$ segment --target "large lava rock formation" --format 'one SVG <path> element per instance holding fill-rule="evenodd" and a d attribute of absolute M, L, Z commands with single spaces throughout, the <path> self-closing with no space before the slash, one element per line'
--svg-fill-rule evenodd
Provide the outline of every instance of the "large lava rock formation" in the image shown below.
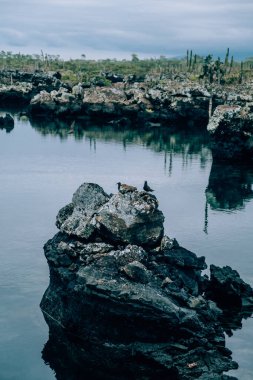
<path fill-rule="evenodd" d="M 224 301 L 228 292 L 231 319 L 234 298 L 236 302 L 236 318 L 244 306 L 252 307 L 253 295 L 252 289 L 241 280 L 237 272 L 224 268 L 213 267 L 211 279 L 201 275 L 201 271 L 206 268 L 205 258 L 197 256 L 179 245 L 175 239 L 164 236 L 163 213 L 159 211 L 156 197 L 146 192 L 125 188 L 114 195 L 107 195 L 101 187 L 95 184 L 85 183 L 74 194 L 72 202 L 59 211 L 56 224 L 60 231 L 45 244 L 45 253 L 50 269 L 50 284 L 41 301 L 41 308 L 50 329 L 49 339 L 43 351 L 44 360 L 56 371 L 57 379 L 67 380 L 96 379 L 155 379 L 159 378 L 176 379 L 233 379 L 222 372 L 237 368 L 237 364 L 231 360 L 231 353 L 225 346 L 225 339 L 222 318 Z M 222 286 L 222 295 L 216 296 Z M 228 274 L 230 281 L 225 281 Z"/>

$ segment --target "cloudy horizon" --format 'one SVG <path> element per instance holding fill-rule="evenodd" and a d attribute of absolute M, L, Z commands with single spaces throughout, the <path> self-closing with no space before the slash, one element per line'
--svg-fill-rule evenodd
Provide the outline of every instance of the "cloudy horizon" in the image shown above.
<path fill-rule="evenodd" d="M 240 4 L 237 0 L 131 0 L 127 2 L 120 0 L 46 0 L 42 3 L 38 0 L 0 0 L 1 7 L 0 22 L 0 50 L 25 53 L 39 54 L 42 49 L 45 53 L 59 55 L 64 58 L 77 58 L 84 54 L 88 58 L 129 58 L 132 53 L 136 53 L 141 57 L 158 57 L 163 54 L 168 57 L 184 55 L 187 49 L 191 49 L 199 55 L 205 55 L 209 53 L 223 57 L 228 46 L 235 57 L 242 58 L 253 56 L 253 50 L 250 51 L 253 33 L 253 24 L 252 19 L 253 3 L 249 0 L 241 0 Z"/>

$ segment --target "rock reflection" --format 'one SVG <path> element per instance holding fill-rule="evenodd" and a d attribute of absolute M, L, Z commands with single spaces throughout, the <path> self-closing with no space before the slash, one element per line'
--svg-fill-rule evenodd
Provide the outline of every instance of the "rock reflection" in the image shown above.
<path fill-rule="evenodd" d="M 156 364 L 147 360 L 137 352 L 129 352 L 127 346 L 115 346 L 106 342 L 102 343 L 94 340 L 81 341 L 77 338 L 69 335 L 52 321 L 47 320 L 49 327 L 49 338 L 42 352 L 42 357 L 45 362 L 55 373 L 57 380 L 138 380 L 155 380 L 159 378 L 165 378 L 164 370 Z M 170 380 L 178 379 L 171 369 Z M 165 374 L 168 376 L 168 369 Z"/>
<path fill-rule="evenodd" d="M 0 125 L 0 130 L 4 130 L 3 129 L 7 132 L 5 133 L 9 133 L 14 129 L 14 125 L 7 125 L 3 127 L 1 126 Z"/>
<path fill-rule="evenodd" d="M 2 113 L 0 110 L 0 130 L 4 130 L 7 132 L 5 133 L 10 133 L 14 128 L 14 120 L 12 116 L 8 113 L 6 113 L 2 115 Z"/>
<path fill-rule="evenodd" d="M 102 343 L 94 340 L 80 341 L 78 337 L 67 334 L 65 330 L 58 325 L 51 319 L 46 318 L 49 329 L 49 338 L 42 351 L 42 357 L 46 365 L 49 365 L 54 372 L 57 380 L 138 380 L 153 380 L 167 378 L 171 380 L 178 380 L 178 374 L 172 370 L 168 378 L 168 369 L 165 374 L 164 368 L 158 366 L 157 361 L 150 361 L 137 350 L 130 353 L 126 347 L 114 346 L 106 342 Z M 227 310 L 223 312 L 222 321 L 222 325 L 228 336 L 232 336 L 234 331 L 242 328 L 242 320 L 252 316 L 252 311 L 240 310 L 236 313 Z M 164 355 L 163 351 L 167 349 L 161 345 L 161 347 L 152 347 L 155 355 Z M 216 379 L 230 379 L 230 377 L 220 375 Z M 230 350 L 223 348 L 228 351 Z"/>
<path fill-rule="evenodd" d="M 253 198 L 253 192 L 252 188 L 253 178 L 253 167 L 232 164 L 225 164 L 217 163 L 214 161 L 210 172 L 209 181 L 206 191 L 206 199 L 211 208 L 215 210 L 234 210 L 243 209 L 246 202 Z"/>

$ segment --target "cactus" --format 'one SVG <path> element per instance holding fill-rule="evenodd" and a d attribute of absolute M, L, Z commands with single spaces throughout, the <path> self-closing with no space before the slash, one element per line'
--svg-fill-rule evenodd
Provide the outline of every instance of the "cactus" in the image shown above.
<path fill-rule="evenodd" d="M 191 70 L 192 64 L 192 56 L 193 54 L 191 49 L 190 53 L 189 66 L 189 72 Z"/>
<path fill-rule="evenodd" d="M 229 64 L 229 54 L 230 50 L 228 47 L 227 50 L 225 58 L 225 66 L 226 68 Z"/>
<path fill-rule="evenodd" d="M 242 84 L 243 80 L 243 70 L 244 66 L 243 68 L 243 62 L 241 62 L 240 69 L 239 80 L 239 84 Z"/>
<path fill-rule="evenodd" d="M 232 55 L 230 64 L 229 73 L 230 73 L 233 67 L 234 59 Z"/>

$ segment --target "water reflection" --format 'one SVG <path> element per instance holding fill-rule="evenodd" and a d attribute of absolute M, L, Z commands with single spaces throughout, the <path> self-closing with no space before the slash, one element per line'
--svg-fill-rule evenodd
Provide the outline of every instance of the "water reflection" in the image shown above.
<path fill-rule="evenodd" d="M 243 209 L 246 202 L 253 198 L 253 192 L 252 188 L 253 180 L 253 167 L 232 164 L 224 164 L 213 162 L 206 191 L 206 199 L 211 208 L 215 210 L 230 210 L 230 211 Z"/>
<path fill-rule="evenodd" d="M 45 136 L 47 135 L 58 136 L 61 140 L 65 140 L 72 136 L 75 140 L 81 140 L 85 139 L 90 141 L 90 147 L 96 150 L 96 141 L 117 142 L 122 144 L 125 151 L 129 145 L 141 145 L 160 153 L 164 151 L 164 168 L 171 176 L 173 168 L 173 157 L 176 153 L 182 155 L 182 165 L 187 166 L 192 160 L 194 155 L 199 155 L 201 168 L 205 168 L 207 161 L 211 159 L 211 153 L 208 147 L 209 136 L 206 131 L 190 129 L 181 129 L 169 127 L 161 127 L 146 125 L 126 125 L 111 123 L 104 124 L 98 121 L 82 120 L 83 121 L 66 122 L 59 120 L 50 121 L 44 120 L 30 120 L 32 127 L 36 129 L 39 133 Z"/>
<path fill-rule="evenodd" d="M 136 344 L 136 348 L 125 345 L 115 345 L 108 342 L 103 342 L 93 339 L 94 340 L 81 341 L 76 337 L 68 335 L 62 328 L 56 325 L 53 321 L 47 322 L 49 325 L 49 338 L 42 352 L 42 357 L 45 363 L 50 366 L 54 372 L 57 380 L 148 380 L 153 380 L 167 378 L 174 380 L 178 380 L 174 370 L 165 370 L 154 361 L 148 360 L 143 353 L 138 352 L 138 344 Z M 163 348 L 161 343 L 160 351 L 162 356 Z M 158 352 L 157 347 L 154 347 Z"/>
<path fill-rule="evenodd" d="M 54 371 L 57 380 L 83 380 L 87 379 L 102 380 L 153 380 L 167 378 L 174 380 L 180 380 L 176 370 L 171 367 L 171 372 L 163 366 L 158 365 L 157 360 L 153 361 L 145 357 L 142 350 L 138 351 L 138 344 L 132 345 L 112 344 L 109 342 L 87 337 L 86 341 L 80 339 L 74 335 L 70 335 L 62 328 L 51 319 L 45 316 L 49 329 L 49 338 L 42 351 L 42 357 L 45 363 Z M 222 322 L 224 329 L 228 336 L 232 336 L 234 331 L 242 328 L 242 320 L 251 317 L 252 311 L 242 310 L 234 311 L 229 310 L 222 315 Z M 166 345 L 161 344 L 151 345 L 146 349 L 153 352 L 155 358 L 163 355 L 163 350 L 167 350 Z M 198 373 L 195 377 L 200 377 Z M 195 378 L 193 374 L 191 378 Z"/>
<path fill-rule="evenodd" d="M 7 132 L 5 133 L 9 133 L 14 129 L 14 125 L 10 125 L 2 126 L 0 124 L 0 130 L 4 130 Z"/>
<path fill-rule="evenodd" d="M 5 133 L 10 133 L 14 128 L 14 123 L 12 124 L 11 120 L 8 120 L 8 122 L 4 121 L 2 118 L 7 116 L 7 113 L 3 111 L 2 112 L 0 108 L 0 130 L 4 130 L 7 132 Z M 10 116 L 9 114 L 8 116 Z"/>

